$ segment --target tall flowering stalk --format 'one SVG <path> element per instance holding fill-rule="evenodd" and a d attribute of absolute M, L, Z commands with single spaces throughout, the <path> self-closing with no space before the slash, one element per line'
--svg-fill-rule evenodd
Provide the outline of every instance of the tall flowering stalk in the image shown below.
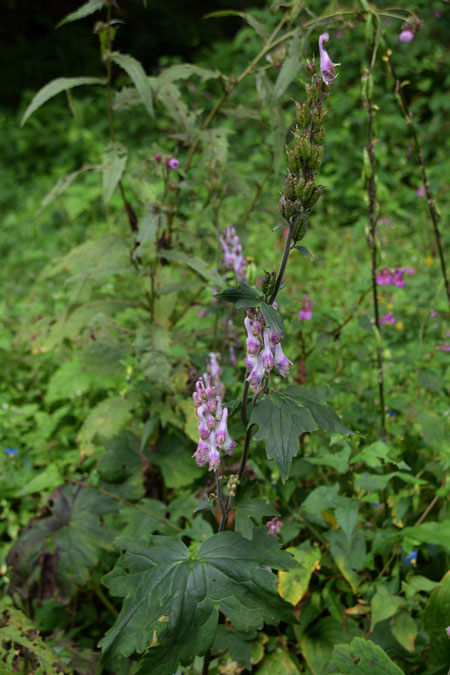
<path fill-rule="evenodd" d="M 296 249 L 311 258 L 309 251 L 299 244 L 307 232 L 310 211 L 317 202 L 324 189 L 322 185 L 316 185 L 316 175 L 322 161 L 325 130 L 323 124 L 326 112 L 323 104 L 328 96 L 335 77 L 335 67 L 324 45 L 330 38 L 326 32 L 319 37 L 320 69 L 318 73 L 314 60 L 308 66 L 312 81 L 305 85 L 307 99 L 302 103 L 296 102 L 296 113 L 297 123 L 293 132 L 293 144 L 286 148 L 288 168 L 284 189 L 279 202 L 280 212 L 288 227 L 282 258 L 277 273 L 266 273 L 262 285 L 262 295 L 246 285 L 242 276 L 242 250 L 236 241 L 234 228 L 227 228 L 221 238 L 226 264 L 234 269 L 241 287 L 218 295 L 233 302 L 241 291 L 259 299 L 254 304 L 240 305 L 248 307 L 243 323 L 247 334 L 246 345 L 247 351 L 244 363 L 246 367 L 241 404 L 241 418 L 246 430 L 243 450 L 238 474 L 228 481 L 228 499 L 223 499 L 219 471 L 221 458 L 227 453 L 226 438 L 226 425 L 228 412 L 218 406 L 217 392 L 210 393 L 211 383 L 199 380 L 193 397 L 198 408 L 199 424 L 199 447 L 194 455 L 198 463 L 216 471 L 217 485 L 217 497 L 222 513 L 219 531 L 225 529 L 236 487 L 243 475 L 248 457 L 253 424 L 249 423 L 247 408 L 249 390 L 253 392 L 253 406 L 258 405 L 258 399 L 268 393 L 272 372 L 285 378 L 292 363 L 284 353 L 281 343 L 283 332 L 275 327 L 281 324 L 277 318 L 277 299 L 291 250 Z"/>

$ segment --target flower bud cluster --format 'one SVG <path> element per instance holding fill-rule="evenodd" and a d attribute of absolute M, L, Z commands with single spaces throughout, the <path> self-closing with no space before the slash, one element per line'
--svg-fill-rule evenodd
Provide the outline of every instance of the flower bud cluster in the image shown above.
<path fill-rule="evenodd" d="M 223 249 L 225 266 L 234 270 L 237 280 L 247 281 L 245 269 L 246 261 L 242 254 L 242 248 L 239 237 L 236 233 L 235 229 L 231 224 L 228 227 L 224 229 L 221 235 L 218 236 Z"/>
<path fill-rule="evenodd" d="M 274 367 L 281 376 L 285 377 L 292 363 L 284 354 L 282 348 L 280 335 L 266 325 L 264 318 L 259 309 L 247 309 L 246 316 L 244 323 L 247 333 L 247 338 L 246 342 L 247 352 L 244 363 L 249 373 L 247 380 L 250 384 L 250 388 L 254 391 L 258 391 L 266 373 L 270 373 Z"/>
<path fill-rule="evenodd" d="M 323 143 L 325 133 L 323 125 L 326 112 L 323 105 L 335 76 L 335 67 L 322 44 L 329 39 L 328 33 L 324 33 L 319 37 L 320 61 L 321 75 L 317 73 L 314 61 L 308 65 L 312 76 L 311 84 L 306 84 L 306 101 L 302 103 L 296 102 L 296 109 L 297 124 L 293 133 L 294 137 L 293 147 L 287 148 L 288 172 L 285 182 L 285 190 L 281 197 L 279 204 L 280 213 L 290 225 L 295 224 L 293 235 L 294 244 L 303 238 L 306 232 L 309 212 L 319 199 L 324 189 L 322 185 L 315 185 L 316 174 L 322 162 L 324 147 Z"/>
<path fill-rule="evenodd" d="M 226 487 L 231 498 L 235 497 L 236 493 L 236 489 L 239 483 L 239 478 L 237 474 L 231 474 L 228 479 Z"/>
<path fill-rule="evenodd" d="M 232 455 L 236 444 L 229 434 L 227 426 L 228 408 L 223 407 L 222 400 L 224 387 L 219 378 L 221 371 L 216 355 L 211 353 L 207 369 L 211 374 L 206 374 L 196 382 L 193 399 L 197 409 L 199 440 L 197 449 L 193 456 L 198 466 L 203 466 L 207 464 L 210 471 L 219 469 L 222 454 Z"/>
<path fill-rule="evenodd" d="M 267 522 L 266 525 L 268 529 L 269 534 L 278 535 L 283 525 L 282 521 L 277 517 L 274 517 L 274 518 Z"/>

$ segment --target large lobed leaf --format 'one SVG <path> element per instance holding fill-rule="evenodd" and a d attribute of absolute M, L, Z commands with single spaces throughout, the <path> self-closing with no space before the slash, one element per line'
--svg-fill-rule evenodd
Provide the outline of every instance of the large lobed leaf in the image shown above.
<path fill-rule="evenodd" d="M 186 665 L 192 662 L 196 655 L 203 654 L 213 644 L 217 631 L 219 611 L 223 612 L 238 631 L 249 631 L 261 628 L 264 623 L 277 624 L 281 621 L 296 622 L 292 607 L 277 594 L 275 575 L 260 564 L 279 569 L 287 569 L 296 564 L 288 554 L 279 550 L 279 542 L 262 527 L 255 530 L 252 542 L 248 541 L 235 532 L 224 532 L 213 535 L 194 554 L 180 541 L 161 536 L 154 536 L 150 546 L 131 540 L 118 540 L 123 554 L 113 570 L 105 577 L 104 582 L 112 594 L 124 597 L 123 607 L 117 621 L 100 643 L 108 660 L 120 655 L 128 656 L 135 651 L 141 653 L 148 648 L 142 672 L 150 672 L 154 675 L 166 675 L 175 671 L 179 662 Z"/>
<path fill-rule="evenodd" d="M 299 443 L 299 435 L 320 429 L 327 431 L 346 435 L 352 433 L 350 429 L 344 426 L 337 415 L 326 403 L 328 388 L 323 386 L 310 390 L 306 390 L 293 384 L 282 393 L 273 392 L 254 407 L 250 420 L 250 424 L 255 424 L 260 428 L 253 438 L 257 440 L 265 440 L 266 452 L 269 459 L 274 459 L 281 471 L 283 480 L 287 480 L 292 460 L 298 451 Z"/>

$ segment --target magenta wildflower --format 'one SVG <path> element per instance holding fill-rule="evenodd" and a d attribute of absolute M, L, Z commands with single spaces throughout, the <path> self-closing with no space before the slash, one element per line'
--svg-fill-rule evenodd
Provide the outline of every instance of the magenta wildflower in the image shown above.
<path fill-rule="evenodd" d="M 274 517 L 274 518 L 267 522 L 266 525 L 268 529 L 269 534 L 276 535 L 278 535 L 283 525 L 282 521 L 277 517 Z"/>
<path fill-rule="evenodd" d="M 411 42 L 414 38 L 415 35 L 413 31 L 409 28 L 405 28 L 400 34 L 398 39 L 402 42 L 407 43 Z"/>
<path fill-rule="evenodd" d="M 387 269 L 383 269 L 376 277 L 376 281 L 378 285 L 391 284 L 392 282 L 392 278 L 390 273 Z"/>
<path fill-rule="evenodd" d="M 426 195 L 425 190 L 423 186 L 420 186 L 416 191 L 416 195 L 420 197 L 422 197 Z"/>
<path fill-rule="evenodd" d="M 309 320 L 312 318 L 312 308 L 316 303 L 315 301 L 311 301 L 309 296 L 305 295 L 303 300 L 301 309 L 298 313 L 298 319 Z"/>
<path fill-rule="evenodd" d="M 158 154 L 154 154 L 153 159 L 158 162 L 161 160 L 161 155 L 157 153 Z"/>
<path fill-rule="evenodd" d="M 167 163 L 168 168 L 174 170 L 178 168 L 180 164 L 179 160 L 175 158 L 170 158 Z"/>
<path fill-rule="evenodd" d="M 323 81 L 326 85 L 330 85 L 333 81 L 335 77 L 335 67 L 323 45 L 324 42 L 328 42 L 329 38 L 328 33 L 323 33 L 319 38 L 320 64 L 320 68 Z"/>
<path fill-rule="evenodd" d="M 385 324 L 389 324 L 393 325 L 397 322 L 395 318 L 391 312 L 386 313 L 388 314 L 383 315 L 380 319 L 380 324 L 384 325 Z"/>
<path fill-rule="evenodd" d="M 436 348 L 437 350 L 446 351 L 450 351 L 450 344 L 445 344 L 443 345 L 437 345 Z"/>
<path fill-rule="evenodd" d="M 437 317 L 439 314 L 439 312 L 435 310 L 431 310 L 430 313 L 430 317 L 433 318 Z"/>

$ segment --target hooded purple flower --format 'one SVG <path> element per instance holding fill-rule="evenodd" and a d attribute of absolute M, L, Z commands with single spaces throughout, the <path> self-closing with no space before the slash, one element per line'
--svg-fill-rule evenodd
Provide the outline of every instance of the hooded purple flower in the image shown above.
<path fill-rule="evenodd" d="M 262 363 L 265 371 L 269 373 L 272 369 L 274 364 L 274 360 L 267 330 L 264 330 L 263 336 L 264 344 L 264 348 L 262 352 Z"/>
<path fill-rule="evenodd" d="M 269 534 L 276 535 L 280 532 L 281 528 L 283 525 L 282 521 L 277 517 L 274 517 L 274 518 L 267 522 L 266 525 L 268 528 Z"/>
<path fill-rule="evenodd" d="M 193 456 L 196 462 L 199 467 L 205 466 L 208 462 L 208 455 L 210 447 L 205 441 L 200 439 L 197 449 Z"/>
<path fill-rule="evenodd" d="M 328 42 L 329 38 L 328 33 L 323 33 L 319 38 L 320 64 L 320 68 L 323 81 L 326 85 L 330 85 L 333 81 L 335 77 L 335 67 L 323 45 L 324 42 Z"/>
<path fill-rule="evenodd" d="M 275 348 L 275 366 L 278 372 L 281 376 L 285 377 L 289 370 L 289 366 L 293 363 L 287 358 L 283 352 L 282 348 L 281 343 L 278 343 Z"/>

